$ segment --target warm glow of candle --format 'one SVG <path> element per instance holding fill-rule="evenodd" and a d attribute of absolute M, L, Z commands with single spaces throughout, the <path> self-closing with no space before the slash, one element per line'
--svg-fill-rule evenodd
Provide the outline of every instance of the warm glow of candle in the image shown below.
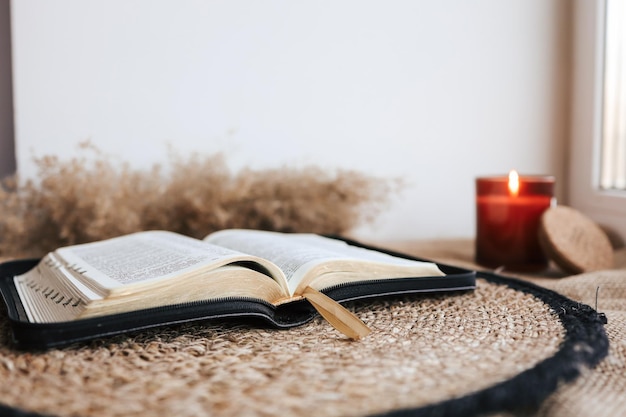
<path fill-rule="evenodd" d="M 537 271 L 548 267 L 548 261 L 541 247 L 539 239 L 539 229 L 541 216 L 552 204 L 554 193 L 554 178 L 550 176 L 522 176 L 513 170 L 507 175 L 476 178 L 476 217 L 477 221 L 476 246 L 476 259 L 479 264 L 493 268 L 504 266 L 506 269 L 522 271 Z"/>
<path fill-rule="evenodd" d="M 519 194 L 519 190 L 520 186 L 519 177 L 518 173 L 514 170 L 509 171 L 508 182 L 508 188 L 511 196 L 516 196 Z"/>

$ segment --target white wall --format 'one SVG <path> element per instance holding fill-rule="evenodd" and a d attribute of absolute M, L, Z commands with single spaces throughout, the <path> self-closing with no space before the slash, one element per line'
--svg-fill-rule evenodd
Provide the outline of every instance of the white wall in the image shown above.
<path fill-rule="evenodd" d="M 32 155 L 71 153 L 78 142 L 89 139 L 104 150 L 121 156 L 139 167 L 166 160 L 168 142 L 184 154 L 194 151 L 206 153 L 226 151 L 234 169 L 243 166 L 263 167 L 312 163 L 331 168 L 352 168 L 387 177 L 405 177 L 409 186 L 377 224 L 359 231 L 363 237 L 400 238 L 474 236 L 473 180 L 478 175 L 504 173 L 514 167 L 524 174 L 551 173 L 559 179 L 564 172 L 564 147 L 567 106 L 568 58 L 570 7 L 567 0 L 318 1 L 244 0 L 205 1 L 125 0 L 19 0 L 12 3 L 15 122 L 18 170 L 25 176 L 33 175 Z"/>

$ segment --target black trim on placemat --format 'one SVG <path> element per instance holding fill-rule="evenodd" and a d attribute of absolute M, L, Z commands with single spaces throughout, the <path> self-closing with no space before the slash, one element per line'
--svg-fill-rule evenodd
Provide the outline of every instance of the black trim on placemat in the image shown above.
<path fill-rule="evenodd" d="M 501 412 L 528 413 L 536 410 L 545 399 L 556 390 L 559 384 L 572 381 L 580 375 L 582 367 L 594 368 L 608 353 L 609 343 L 604 327 L 606 320 L 604 316 L 585 304 L 578 303 L 560 294 L 528 282 L 487 272 L 478 272 L 477 276 L 497 285 L 506 285 L 515 290 L 530 294 L 549 305 L 558 316 L 565 330 L 565 338 L 556 354 L 508 380 L 477 392 L 438 403 L 417 408 L 401 409 L 375 415 L 379 417 L 439 417 L 474 416 Z M 0 415 L 10 417 L 50 417 L 52 416 L 23 411 L 0 404 Z"/>
<path fill-rule="evenodd" d="M 26 411 L 10 407 L 0 404 L 0 416 L 7 417 L 54 417 L 50 415 L 45 415 Z"/>
<path fill-rule="evenodd" d="M 565 337 L 558 352 L 529 369 L 524 371 L 508 380 L 474 393 L 419 408 L 401 409 L 375 415 L 379 417 L 446 417 L 486 415 L 499 412 L 528 413 L 535 411 L 548 396 L 554 392 L 561 383 L 571 382 L 579 376 L 583 367 L 593 368 L 608 355 L 609 341 L 604 326 L 607 322 L 605 316 L 587 305 L 576 302 L 558 293 L 525 281 L 486 272 L 478 272 L 477 277 L 482 278 L 489 282 L 509 287 L 532 295 L 549 305 L 558 316 L 565 330 Z"/>

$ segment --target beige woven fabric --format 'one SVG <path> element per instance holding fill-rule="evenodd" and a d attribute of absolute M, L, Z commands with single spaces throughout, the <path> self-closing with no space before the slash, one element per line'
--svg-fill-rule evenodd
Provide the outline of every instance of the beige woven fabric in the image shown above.
<path fill-rule="evenodd" d="M 296 329 L 281 331 L 230 323 L 204 323 L 117 337 L 105 341 L 41 353 L 25 353 L 12 350 L 8 343 L 5 317 L 0 317 L 0 402 L 33 411 L 64 416 L 188 416 L 209 415 L 232 416 L 311 416 L 360 416 L 406 407 L 416 407 L 483 389 L 513 376 L 555 353 L 563 339 L 563 329 L 558 319 L 545 304 L 527 294 L 480 280 L 476 292 L 454 295 L 404 298 L 355 304 L 351 307 L 373 330 L 371 335 L 358 342 L 349 341 L 320 319 Z"/>
<path fill-rule="evenodd" d="M 573 299 L 595 307 L 596 289 L 598 289 L 598 310 L 606 314 L 608 321 L 606 328 L 610 343 L 609 356 L 602 361 L 596 369 L 588 373 L 570 386 L 563 387 L 544 403 L 539 416 L 615 416 L 626 415 L 626 344 L 626 269 L 619 271 L 607 271 L 585 274 L 554 280 L 536 280 L 541 284 Z"/>
<path fill-rule="evenodd" d="M 615 252 L 615 269 L 572 276 L 567 276 L 554 267 L 550 270 L 534 275 L 517 275 L 504 270 L 503 273 L 525 279 L 560 293 L 574 300 L 595 307 L 597 294 L 597 310 L 606 314 L 608 321 L 606 328 L 610 344 L 609 355 L 593 370 L 589 370 L 575 382 L 562 387 L 544 402 L 536 417 L 610 417 L 626 415 L 626 247 Z M 386 246 L 432 259 L 472 268 L 477 268 L 473 261 L 473 244 L 471 240 L 439 240 L 417 242 L 387 243 Z"/>
<path fill-rule="evenodd" d="M 360 342 L 350 342 L 320 319 L 294 330 L 278 331 L 233 322 L 187 325 L 111 338 L 103 341 L 37 353 L 17 352 L 10 347 L 5 313 L 0 308 L 0 403 L 35 411 L 63 416 L 186 416 L 209 415 L 232 416 L 304 416 L 317 415 L 360 416 L 406 407 L 416 407 L 474 392 L 509 378 L 554 354 L 563 338 L 563 327 L 554 313 L 543 303 L 529 295 L 480 280 L 477 291 L 467 294 L 398 299 L 354 304 L 353 309 L 374 331 Z M 596 284 L 601 283 L 599 308 L 608 315 L 611 354 L 595 369 L 571 384 L 562 387 L 543 404 L 538 416 L 610 416 L 626 414 L 626 403 L 618 395 L 626 390 L 624 329 L 626 314 L 624 270 L 583 276 L 535 281 L 558 290 L 569 297 L 594 305 Z M 397 249 L 453 264 L 471 266 L 471 241 L 443 241 L 395 245 Z"/>

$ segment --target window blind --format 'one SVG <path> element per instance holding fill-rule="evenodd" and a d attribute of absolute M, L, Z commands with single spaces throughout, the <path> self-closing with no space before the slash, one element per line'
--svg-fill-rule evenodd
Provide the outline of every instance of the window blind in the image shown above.
<path fill-rule="evenodd" d="M 603 125 L 602 144 L 602 154 L 600 184 L 601 188 L 609 190 L 626 190 L 626 0 L 607 0 L 604 81 Z"/>

